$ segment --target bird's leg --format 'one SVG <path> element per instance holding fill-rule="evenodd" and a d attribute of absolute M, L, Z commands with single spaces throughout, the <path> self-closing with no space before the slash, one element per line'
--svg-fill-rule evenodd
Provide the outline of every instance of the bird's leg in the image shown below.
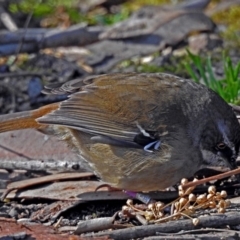
<path fill-rule="evenodd" d="M 143 193 L 130 191 L 124 190 L 124 192 L 132 198 L 136 199 L 147 205 L 152 202 L 156 202 L 148 195 Z"/>

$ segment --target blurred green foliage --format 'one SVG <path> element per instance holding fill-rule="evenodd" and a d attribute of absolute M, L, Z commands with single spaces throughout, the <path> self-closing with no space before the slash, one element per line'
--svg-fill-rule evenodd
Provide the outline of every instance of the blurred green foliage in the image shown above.
<path fill-rule="evenodd" d="M 216 92 L 227 102 L 236 104 L 240 104 L 240 62 L 234 65 L 230 57 L 226 57 L 223 53 L 223 57 L 215 56 L 214 61 L 212 56 L 202 56 L 193 54 L 189 51 L 187 51 L 187 54 L 182 56 L 172 56 L 167 59 L 164 63 L 159 66 L 153 63 L 142 63 L 141 60 L 127 60 L 122 62 L 120 67 L 133 69 L 133 71 L 140 72 L 165 72 L 174 74 L 186 78 L 190 78 L 196 82 L 204 84 Z M 214 71 L 215 64 L 214 66 L 213 61 L 223 66 L 223 77 L 217 77 Z"/>
<path fill-rule="evenodd" d="M 138 0 L 127 1 L 126 3 L 122 4 L 118 11 L 114 13 L 109 13 L 97 10 L 97 8 L 91 11 L 85 13 L 81 13 L 78 6 L 81 4 L 81 0 L 40 0 L 36 1 L 32 0 L 23 0 L 15 3 L 10 3 L 10 11 L 14 13 L 19 12 L 28 13 L 32 12 L 34 17 L 39 18 L 43 18 L 48 17 L 56 13 L 56 9 L 60 7 L 64 8 L 65 13 L 67 13 L 72 24 L 82 22 L 86 22 L 90 25 L 110 25 L 122 21 L 126 19 L 130 16 L 131 12 L 136 10 L 142 6 L 152 4 L 154 5 L 166 3 L 170 3 L 170 0 Z"/>
<path fill-rule="evenodd" d="M 82 17 L 79 13 L 78 9 L 76 8 L 78 1 L 79 0 L 61 0 L 63 1 L 57 0 L 49 0 L 45 1 L 37 0 L 39 1 L 29 0 L 23 0 L 16 3 L 14 3 L 10 4 L 10 8 L 9 10 L 14 13 L 19 12 L 27 13 L 31 13 L 32 12 L 34 17 L 39 18 L 43 18 L 55 13 L 57 8 L 61 6 L 62 7 L 64 7 L 65 11 L 69 14 L 70 20 L 74 23 L 81 22 L 82 18 Z"/>
<path fill-rule="evenodd" d="M 202 82 L 207 86 L 216 92 L 227 102 L 237 104 L 239 103 L 240 87 L 240 79 L 239 75 L 240 71 L 240 61 L 234 66 L 231 59 L 229 57 L 223 56 L 222 60 L 224 65 L 224 75 L 221 79 L 217 79 L 213 71 L 213 66 L 212 61 L 210 56 L 204 58 L 198 55 L 195 55 L 188 51 L 188 55 L 191 61 L 185 64 L 185 66 L 189 74 L 194 81 L 199 83 Z"/>

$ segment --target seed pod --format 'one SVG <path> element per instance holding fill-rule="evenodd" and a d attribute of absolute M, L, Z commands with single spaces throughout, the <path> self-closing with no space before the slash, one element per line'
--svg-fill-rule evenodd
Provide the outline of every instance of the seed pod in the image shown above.
<path fill-rule="evenodd" d="M 210 201 L 209 204 L 209 208 L 216 208 L 216 204 L 217 205 L 215 201 Z"/>
<path fill-rule="evenodd" d="M 190 195 L 189 193 L 188 200 L 191 202 L 195 202 L 196 200 L 196 195 L 192 193 Z"/>
<path fill-rule="evenodd" d="M 197 197 L 196 202 L 199 203 L 203 203 L 207 200 L 206 193 L 202 194 L 201 194 Z"/>
<path fill-rule="evenodd" d="M 184 185 L 188 183 L 188 179 L 184 178 L 181 180 L 181 185 Z"/>
<path fill-rule="evenodd" d="M 193 207 L 192 205 L 188 207 L 188 210 L 192 213 L 196 212 L 195 211 L 194 205 Z"/>
<path fill-rule="evenodd" d="M 159 211 L 163 209 L 165 205 L 163 202 L 156 202 L 155 205 L 156 209 Z"/>
<path fill-rule="evenodd" d="M 216 187 L 214 186 L 210 186 L 208 189 L 208 193 L 211 194 L 215 194 L 216 192 Z"/>
<path fill-rule="evenodd" d="M 179 185 L 178 188 L 179 191 L 183 191 L 183 186 L 181 185 Z"/>
<path fill-rule="evenodd" d="M 219 208 L 218 211 L 218 213 L 225 213 L 225 208 Z"/>
<path fill-rule="evenodd" d="M 220 195 L 222 198 L 226 198 L 227 196 L 227 192 L 224 190 L 223 189 L 220 193 Z"/>
<path fill-rule="evenodd" d="M 164 213 L 160 211 L 161 212 L 158 212 L 157 216 L 159 217 L 157 218 L 162 218 L 166 215 Z"/>
<path fill-rule="evenodd" d="M 179 194 L 180 197 L 183 197 L 185 195 L 184 191 L 182 191 L 180 190 L 178 194 Z"/>
<path fill-rule="evenodd" d="M 218 208 L 226 208 L 227 206 L 226 202 L 224 201 L 226 200 L 221 199 L 223 200 L 220 200 L 218 204 Z"/>
<path fill-rule="evenodd" d="M 222 199 L 222 197 L 220 193 L 221 192 L 216 192 L 215 196 L 214 197 L 215 200 L 218 201 Z"/>
<path fill-rule="evenodd" d="M 154 203 L 150 203 L 149 205 L 148 203 L 148 209 L 153 210 L 155 210 L 155 204 Z"/>
<path fill-rule="evenodd" d="M 126 203 L 128 206 L 132 206 L 133 204 L 133 200 L 132 199 L 128 199 Z"/>
<path fill-rule="evenodd" d="M 128 211 L 129 209 L 129 207 L 125 205 L 123 206 L 122 207 L 122 211 Z"/>
<path fill-rule="evenodd" d="M 195 226 L 199 224 L 199 219 L 198 218 L 194 218 L 193 217 L 192 222 L 194 225 Z"/>
<path fill-rule="evenodd" d="M 179 199 L 179 201 L 180 207 L 184 206 L 188 201 L 187 199 L 182 197 L 182 198 Z"/>
<path fill-rule="evenodd" d="M 123 206 L 122 209 L 122 211 L 121 211 L 124 216 L 128 216 L 132 215 L 132 213 L 131 208 L 130 208 L 127 206 Z"/>
<path fill-rule="evenodd" d="M 213 198 L 214 198 L 215 195 L 211 193 L 210 192 L 207 196 L 207 200 L 209 200 Z"/>

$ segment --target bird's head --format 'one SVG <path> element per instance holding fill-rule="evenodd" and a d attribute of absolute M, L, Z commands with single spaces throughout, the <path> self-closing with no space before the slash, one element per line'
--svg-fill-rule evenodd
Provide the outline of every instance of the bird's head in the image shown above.
<path fill-rule="evenodd" d="M 240 126 L 235 116 L 229 117 L 228 115 L 229 119 L 216 120 L 212 119 L 207 126 L 202 132 L 200 143 L 200 148 L 202 153 L 203 159 L 203 167 L 208 166 L 227 167 L 231 169 L 235 169 L 237 167 L 236 163 L 236 159 L 238 155 L 240 144 Z"/>

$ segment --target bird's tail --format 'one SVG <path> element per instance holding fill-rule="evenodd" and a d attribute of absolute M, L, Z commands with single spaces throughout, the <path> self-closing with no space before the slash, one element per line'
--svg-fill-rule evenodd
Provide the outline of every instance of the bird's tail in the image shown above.
<path fill-rule="evenodd" d="M 53 103 L 40 108 L 39 109 L 21 112 L 15 113 L 10 114 L 0 115 L 0 133 L 10 131 L 23 129 L 30 128 L 34 128 L 39 129 L 44 128 L 45 124 L 39 124 L 36 119 L 45 115 L 59 108 L 59 103 Z"/>

